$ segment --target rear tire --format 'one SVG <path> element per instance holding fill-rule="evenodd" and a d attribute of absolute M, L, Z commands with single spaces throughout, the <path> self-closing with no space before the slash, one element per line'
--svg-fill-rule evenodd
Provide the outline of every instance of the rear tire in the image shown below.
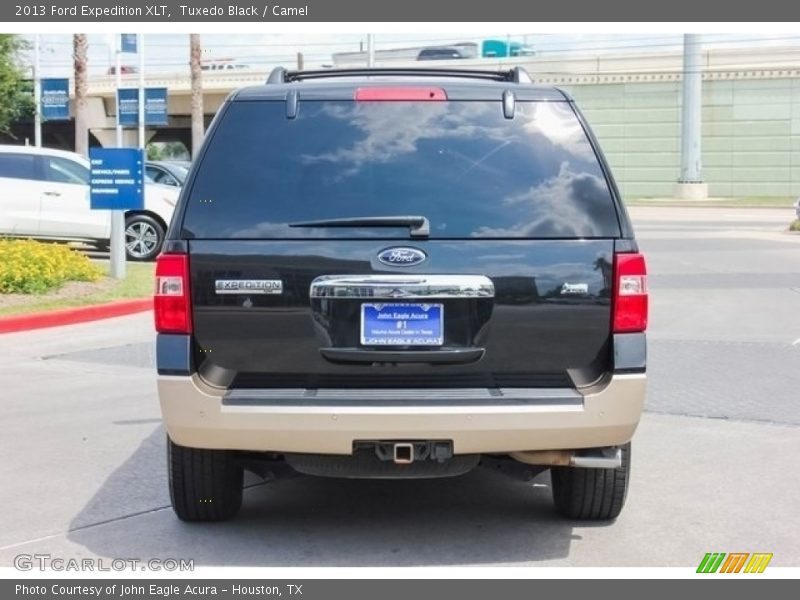
<path fill-rule="evenodd" d="M 177 516 L 183 521 L 219 521 L 233 518 L 238 512 L 242 504 L 243 469 L 236 461 L 234 451 L 189 448 L 178 445 L 167 438 L 168 475 L 170 496 L 173 509 Z"/>
<path fill-rule="evenodd" d="M 125 221 L 125 247 L 128 260 L 135 261 L 153 261 L 159 253 L 163 244 L 165 236 L 165 229 L 158 220 L 148 214 L 142 213 L 137 213 L 127 217 Z"/>
<path fill-rule="evenodd" d="M 624 505 L 627 493 L 630 472 L 631 442 L 622 446 L 622 466 L 614 469 L 601 469 L 566 467 L 551 467 L 551 474 L 553 498 L 556 508 L 561 515 L 570 519 L 591 520 L 614 520 L 620 513 Z"/>

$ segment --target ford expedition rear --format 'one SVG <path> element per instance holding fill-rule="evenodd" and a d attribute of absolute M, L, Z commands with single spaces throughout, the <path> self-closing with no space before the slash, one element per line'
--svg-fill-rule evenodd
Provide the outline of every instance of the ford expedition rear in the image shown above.
<path fill-rule="evenodd" d="M 628 487 L 631 442 L 645 398 L 646 267 L 609 169 L 587 124 L 570 97 L 558 89 L 533 85 L 522 69 L 501 72 L 430 69 L 287 72 L 277 68 L 266 84 L 234 91 L 217 113 L 185 184 L 158 263 L 155 308 L 160 401 L 168 436 L 170 492 L 175 513 L 183 520 L 216 520 L 234 517 L 242 502 L 243 471 L 258 461 L 279 461 L 302 473 L 320 476 L 401 478 L 457 476 L 492 460 L 550 471 L 555 507 L 568 518 L 611 519 L 620 513 Z"/>

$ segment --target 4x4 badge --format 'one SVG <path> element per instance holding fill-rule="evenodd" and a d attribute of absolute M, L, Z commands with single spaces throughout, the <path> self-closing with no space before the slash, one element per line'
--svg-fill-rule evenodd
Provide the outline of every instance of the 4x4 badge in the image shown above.
<path fill-rule="evenodd" d="M 392 247 L 381 251 L 378 255 L 378 260 L 382 263 L 389 266 L 398 266 L 402 267 L 418 265 L 427 259 L 426 253 L 416 248 L 410 247 Z"/>

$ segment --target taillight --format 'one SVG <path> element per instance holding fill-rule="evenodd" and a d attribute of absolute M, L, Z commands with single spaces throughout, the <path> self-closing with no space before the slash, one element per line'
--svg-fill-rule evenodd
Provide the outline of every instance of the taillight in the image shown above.
<path fill-rule="evenodd" d="M 448 99 L 444 89 L 432 87 L 398 87 L 382 87 L 358 88 L 355 92 L 354 97 L 355 101 L 444 101 Z"/>
<path fill-rule="evenodd" d="M 646 330 L 648 317 L 648 301 L 646 267 L 644 256 L 637 253 L 623 254 L 615 254 L 614 267 L 613 326 L 613 333 L 642 332 Z"/>
<path fill-rule="evenodd" d="M 191 305 L 189 283 L 189 267 L 188 256 L 184 254 L 162 254 L 157 258 L 156 271 L 156 286 L 154 300 L 155 328 L 160 333 L 191 333 L 192 329 L 191 314 Z"/>

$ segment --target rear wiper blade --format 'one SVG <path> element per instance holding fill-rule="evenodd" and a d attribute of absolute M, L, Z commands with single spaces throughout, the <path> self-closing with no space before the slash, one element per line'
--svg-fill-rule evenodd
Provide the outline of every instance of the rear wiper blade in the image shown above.
<path fill-rule="evenodd" d="M 407 216 L 381 216 L 340 218 L 290 223 L 289 227 L 397 227 L 408 226 L 409 228 L 411 237 L 428 237 L 430 234 L 430 225 L 428 219 L 423 216 L 405 215 Z"/>

